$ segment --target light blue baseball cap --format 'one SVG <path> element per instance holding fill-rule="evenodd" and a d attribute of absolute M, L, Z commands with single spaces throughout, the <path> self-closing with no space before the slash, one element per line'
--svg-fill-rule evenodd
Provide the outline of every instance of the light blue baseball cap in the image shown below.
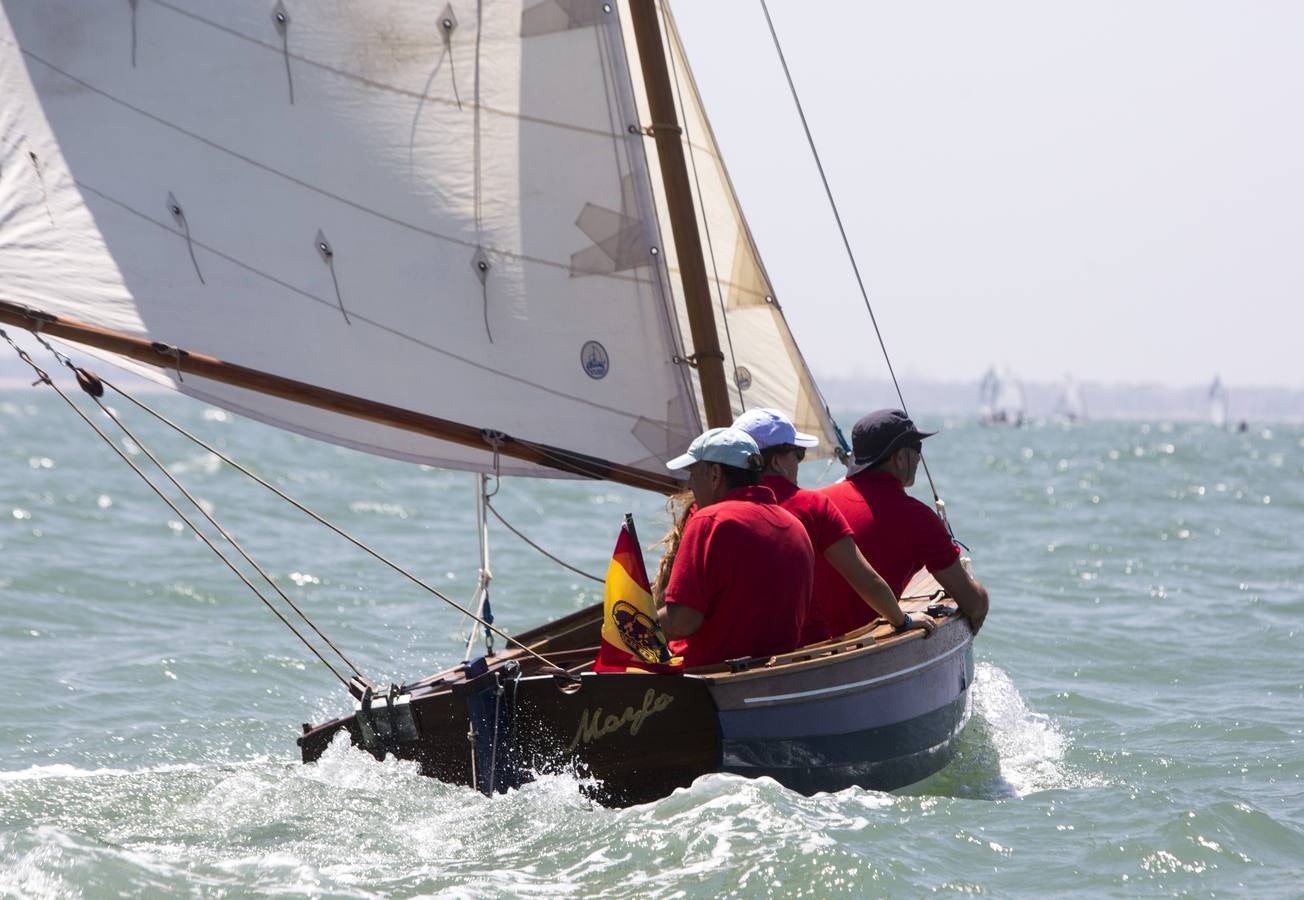
<path fill-rule="evenodd" d="M 743 469 L 760 469 L 762 462 L 756 441 L 745 432 L 733 427 L 716 427 L 708 430 L 693 440 L 686 453 L 669 461 L 666 465 L 668 469 L 675 470 L 684 469 L 702 460 Z"/>
<path fill-rule="evenodd" d="M 753 408 L 743 413 L 733 422 L 732 427 L 743 431 L 752 437 L 761 449 L 774 446 L 789 445 L 806 448 L 818 446 L 819 440 L 815 436 L 797 431 L 792 421 L 780 411 L 772 408 Z"/>

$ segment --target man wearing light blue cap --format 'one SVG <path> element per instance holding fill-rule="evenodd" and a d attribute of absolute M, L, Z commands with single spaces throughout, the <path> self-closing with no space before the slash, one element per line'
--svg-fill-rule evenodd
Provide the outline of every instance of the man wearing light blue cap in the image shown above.
<path fill-rule="evenodd" d="M 759 484 L 763 460 L 755 440 L 735 428 L 712 428 L 695 439 L 685 453 L 666 464 L 672 470 L 687 469 L 697 509 L 685 525 L 671 571 L 659 617 L 673 653 L 684 658 L 685 666 L 709 665 L 733 659 L 786 652 L 797 648 L 810 603 L 815 554 L 802 523 L 777 504 L 773 491 Z"/>

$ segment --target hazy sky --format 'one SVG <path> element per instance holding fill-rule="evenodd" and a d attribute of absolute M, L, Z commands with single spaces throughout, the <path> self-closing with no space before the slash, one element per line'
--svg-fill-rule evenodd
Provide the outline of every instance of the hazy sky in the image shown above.
<path fill-rule="evenodd" d="M 1081 380 L 1203 385 L 1219 373 L 1230 386 L 1304 384 L 1304 166 L 1304 3 L 1299 0 L 1024 0 L 1020 2 L 771 0 L 771 9 L 898 373 L 941 380 L 976 380 L 991 363 L 1004 363 L 1028 381 L 1057 381 L 1069 372 Z M 816 374 L 884 376 L 884 365 L 837 237 L 757 0 L 681 0 L 674 9 L 732 178 L 792 326 Z"/>
<path fill-rule="evenodd" d="M 898 372 L 944 379 L 976 378 L 993 362 L 1005 362 L 1027 380 L 1059 380 L 1068 371 L 1081 379 L 1205 385 L 1218 371 L 1229 384 L 1304 385 L 1304 94 L 1304 2 L 1254 0 L 1090 0 L 1086 2 L 898 2 L 771 0 L 770 7 Z M 790 322 L 816 373 L 883 375 L 886 371 L 833 226 L 757 0 L 696 0 L 675 5 L 680 29 L 733 179 Z"/>

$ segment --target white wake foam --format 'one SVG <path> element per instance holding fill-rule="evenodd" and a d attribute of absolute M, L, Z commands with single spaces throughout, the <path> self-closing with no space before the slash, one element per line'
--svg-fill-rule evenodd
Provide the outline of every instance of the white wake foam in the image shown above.
<path fill-rule="evenodd" d="M 1069 741 L 1049 716 L 1030 710 L 1007 673 L 991 663 L 977 663 L 973 692 L 975 709 L 985 723 L 987 733 L 999 758 L 1000 775 L 1018 797 L 1034 792 L 1064 787 L 1080 782 L 1071 777 L 1065 759 Z"/>

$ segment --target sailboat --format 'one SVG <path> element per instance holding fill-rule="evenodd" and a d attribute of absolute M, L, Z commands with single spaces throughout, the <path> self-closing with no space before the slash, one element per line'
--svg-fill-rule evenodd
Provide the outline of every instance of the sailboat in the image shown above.
<path fill-rule="evenodd" d="M 1087 418 L 1087 407 L 1081 384 L 1070 375 L 1066 375 L 1060 395 L 1055 405 L 1054 414 L 1055 418 L 1068 423 L 1083 421 Z"/>
<path fill-rule="evenodd" d="M 979 420 L 985 424 L 1007 424 L 1022 425 L 1025 414 L 1025 397 L 1022 381 L 1006 366 L 997 367 L 993 366 L 985 372 L 979 386 Z"/>
<path fill-rule="evenodd" d="M 724 168 L 668 7 L 650 0 L 558 0 L 314 3 L 297 0 L 142 0 L 100 5 L 72 0 L 4 0 L 0 24 L 0 322 L 60 343 L 85 390 L 104 388 L 73 356 L 101 358 L 190 397 L 302 435 L 403 461 L 474 472 L 482 484 L 506 476 L 596 479 L 669 494 L 680 487 L 663 466 L 699 432 L 756 405 L 778 408 L 841 457 L 847 448 L 795 343 Z M 304 726 L 298 745 L 310 764 L 335 740 L 419 763 L 422 773 L 492 793 L 521 783 L 548 765 L 575 765 L 593 776 L 599 800 L 618 805 L 654 799 L 713 771 L 768 776 L 803 793 L 859 786 L 891 790 L 940 770 L 969 714 L 973 634 L 925 571 L 907 591 L 903 607 L 938 624 L 934 635 L 896 634 L 881 620 L 821 645 L 674 674 L 593 673 L 602 620 L 600 605 L 513 635 L 489 620 L 482 592 L 465 614 L 502 641 L 442 672 L 381 686 L 354 672 L 339 718 Z"/>

